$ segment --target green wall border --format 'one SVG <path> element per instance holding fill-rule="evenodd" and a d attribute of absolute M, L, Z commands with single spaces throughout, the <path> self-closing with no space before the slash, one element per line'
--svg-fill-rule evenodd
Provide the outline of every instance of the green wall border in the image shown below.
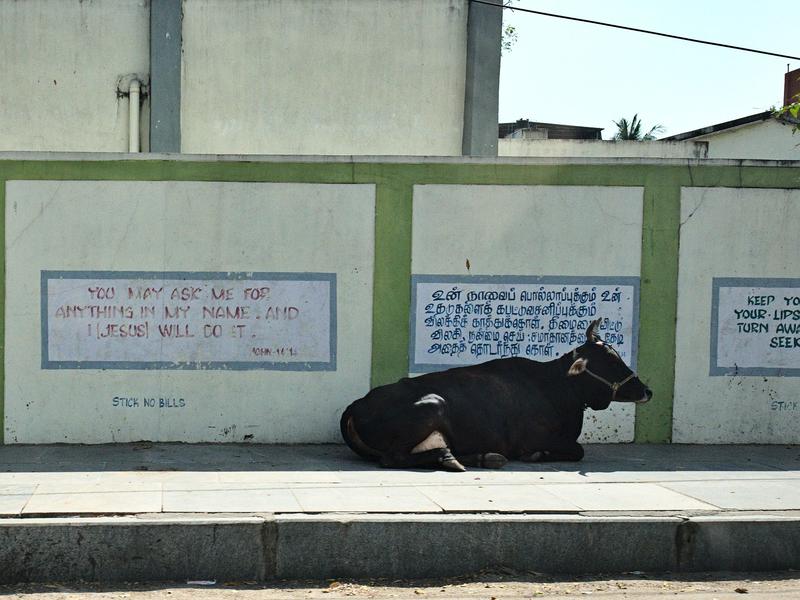
<path fill-rule="evenodd" d="M 643 212 L 639 358 L 639 373 L 654 390 L 654 401 L 637 407 L 635 437 L 636 442 L 662 443 L 671 441 L 674 380 L 675 331 L 677 308 L 680 223 L 680 196 L 682 187 L 708 187 L 800 189 L 800 168 L 796 162 L 767 164 L 706 161 L 639 161 L 536 161 L 425 159 L 401 159 L 396 161 L 301 159 L 218 160 L 201 158 L 106 160 L 76 156 L 67 160 L 30 159 L 0 159 L 0 206 L 5 216 L 5 183 L 9 180 L 99 180 L 275 182 L 292 183 L 364 183 L 376 185 L 375 250 L 371 384 L 376 387 L 407 375 L 408 364 L 413 188 L 415 184 L 605 186 L 643 187 Z M 0 421 L 4 425 L 5 320 L 1 318 L 0 327 Z M 0 266 L 0 314 L 5 314 L 5 259 Z M 0 427 L 0 444 L 4 443 L 4 427 Z M 5 240 L 5 218 L 0 225 Z"/>
<path fill-rule="evenodd" d="M 1 252 L 2 260 L 0 260 L 0 446 L 4 445 L 5 439 L 5 326 L 6 282 L 6 228 L 5 220 L 6 204 L 5 200 L 6 186 L 6 181 L 4 175 L 4 165 L 0 161 L 0 230 L 2 233 L 0 237 L 3 241 Z"/>

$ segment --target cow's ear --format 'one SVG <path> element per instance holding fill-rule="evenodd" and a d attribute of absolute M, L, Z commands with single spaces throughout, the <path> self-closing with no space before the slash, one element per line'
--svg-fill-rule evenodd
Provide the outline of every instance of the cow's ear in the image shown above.
<path fill-rule="evenodd" d="M 585 371 L 588 360 L 584 358 L 577 358 L 570 367 L 567 374 L 569 376 L 575 376 L 579 375 Z"/>

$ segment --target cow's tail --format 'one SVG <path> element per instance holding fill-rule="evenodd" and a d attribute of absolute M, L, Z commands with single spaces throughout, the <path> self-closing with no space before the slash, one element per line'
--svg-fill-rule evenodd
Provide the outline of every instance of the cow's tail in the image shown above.
<path fill-rule="evenodd" d="M 366 445 L 357 432 L 354 424 L 350 406 L 344 412 L 340 420 L 340 428 L 342 436 L 349 448 L 362 457 L 368 459 L 374 459 L 380 456 L 380 453 Z"/>

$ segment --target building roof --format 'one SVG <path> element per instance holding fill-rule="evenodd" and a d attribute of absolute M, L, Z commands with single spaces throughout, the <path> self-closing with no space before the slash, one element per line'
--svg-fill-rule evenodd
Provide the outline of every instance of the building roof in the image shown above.
<path fill-rule="evenodd" d="M 550 123 L 536 122 L 525 119 L 520 119 L 515 122 L 503 123 L 499 123 L 499 138 L 505 138 L 511 136 L 514 132 L 522 130 L 547 130 L 547 139 L 601 139 L 602 128 Z"/>
<path fill-rule="evenodd" d="M 773 112 L 769 110 L 762 112 L 698 129 L 691 131 L 670 136 L 660 139 L 663 141 L 682 141 L 717 133 L 756 123 L 765 121 L 773 117 Z"/>

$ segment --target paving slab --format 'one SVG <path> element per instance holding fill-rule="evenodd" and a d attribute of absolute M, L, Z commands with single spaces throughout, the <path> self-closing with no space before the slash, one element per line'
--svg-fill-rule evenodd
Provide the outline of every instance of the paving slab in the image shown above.
<path fill-rule="evenodd" d="M 716 510 L 717 507 L 680 493 L 670 490 L 658 485 L 647 483 L 613 483 L 597 484 L 592 483 L 583 485 L 569 484 L 546 485 L 545 489 L 552 494 L 573 503 L 585 511 L 617 511 L 621 512 L 644 511 Z"/>
<path fill-rule="evenodd" d="M 542 513 L 567 513 L 581 511 L 580 507 L 546 490 L 544 486 L 498 485 L 472 485 L 466 486 L 450 485 L 448 486 L 427 486 L 418 488 L 423 494 L 447 512 L 519 512 Z"/>
<path fill-rule="evenodd" d="M 411 471 L 368 468 L 361 471 L 340 471 L 338 475 L 343 485 L 363 485 L 367 486 L 380 485 L 454 485 L 458 486 L 491 484 L 510 485 L 533 485 L 547 483 L 578 483 L 585 482 L 586 478 L 577 473 L 563 472 L 550 469 L 536 471 L 520 468 L 515 465 L 498 470 L 472 469 L 464 473 L 436 471 Z"/>
<path fill-rule="evenodd" d="M 21 514 L 24 507 L 29 500 L 35 490 L 35 486 L 15 485 L 0 485 L 0 517 L 5 516 L 17 516 Z"/>
<path fill-rule="evenodd" d="M 417 513 L 442 512 L 442 507 L 435 503 L 414 487 L 399 487 L 362 487 L 310 488 L 294 489 L 293 493 L 304 512 L 319 513 L 353 512 L 380 513 L 392 512 Z"/>
<path fill-rule="evenodd" d="M 218 473 L 219 481 L 225 483 L 250 483 L 279 484 L 337 484 L 343 481 L 342 477 L 335 471 L 305 471 L 283 470 L 264 470 L 262 471 L 231 471 Z"/>
<path fill-rule="evenodd" d="M 736 480 L 693 482 L 674 482 L 662 484 L 663 486 L 685 496 L 690 496 L 724 509 L 735 510 L 800 510 L 800 482 L 788 480 L 767 480 L 763 479 L 758 481 L 746 480 Z"/>
<path fill-rule="evenodd" d="M 104 475 L 97 471 L 87 472 L 68 471 L 66 472 L 49 472 L 38 470 L 35 471 L 0 472 L 0 485 L 35 485 L 45 483 L 55 483 L 62 482 L 66 485 L 76 484 L 82 482 L 99 482 Z"/>
<path fill-rule="evenodd" d="M 110 482 L 88 483 L 82 482 L 71 485 L 63 483 L 56 484 L 48 483 L 38 485 L 24 508 L 23 514 L 133 514 L 147 512 L 160 512 L 162 508 L 162 487 L 160 483 L 130 482 Z"/>
<path fill-rule="evenodd" d="M 771 467 L 764 467 L 760 469 L 740 470 L 732 469 L 728 466 L 720 465 L 721 469 L 707 470 L 678 470 L 670 471 L 665 468 L 660 470 L 636 471 L 600 471 L 580 474 L 589 482 L 599 483 L 671 482 L 692 481 L 698 482 L 720 480 L 762 480 L 766 477 L 772 480 L 790 479 L 796 479 L 800 477 L 800 471 L 790 471 L 775 469 Z"/>
<path fill-rule="evenodd" d="M 162 512 L 195 513 L 232 513 L 236 512 L 253 513 L 298 513 L 304 511 L 295 497 L 289 489 L 278 489 L 255 483 L 200 483 L 195 482 L 182 484 L 170 483 L 164 484 L 162 508 Z"/>

